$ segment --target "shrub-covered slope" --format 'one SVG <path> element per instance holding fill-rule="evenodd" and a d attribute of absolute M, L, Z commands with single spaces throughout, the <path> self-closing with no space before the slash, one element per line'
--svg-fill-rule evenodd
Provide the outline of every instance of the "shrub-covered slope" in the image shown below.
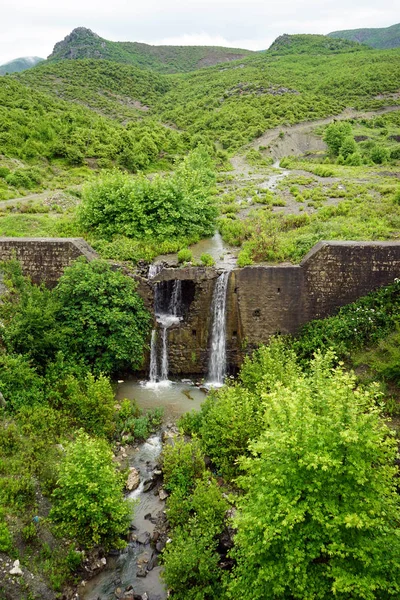
<path fill-rule="evenodd" d="M 353 41 L 368 45 L 375 48 L 383 49 L 396 48 L 400 46 L 400 23 L 386 28 L 366 28 L 350 30 L 336 31 L 328 34 L 329 37 Z"/>
<path fill-rule="evenodd" d="M 347 52 L 356 52 L 362 50 L 359 43 L 344 39 L 333 39 L 323 35 L 301 34 L 297 34 L 293 35 L 283 34 L 274 41 L 268 50 L 269 53 L 284 54 L 327 54 Z"/>

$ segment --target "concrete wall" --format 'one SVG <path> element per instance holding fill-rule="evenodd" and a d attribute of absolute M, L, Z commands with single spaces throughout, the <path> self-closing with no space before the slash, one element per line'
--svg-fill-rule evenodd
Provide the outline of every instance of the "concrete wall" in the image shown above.
<path fill-rule="evenodd" d="M 400 242 L 319 242 L 309 253 L 299 265 L 277 266 L 258 265 L 233 270 L 230 275 L 227 294 L 227 354 L 231 371 L 240 366 L 244 354 L 261 343 L 265 343 L 275 333 L 296 333 L 303 324 L 312 319 L 325 317 L 333 313 L 340 307 L 381 286 L 389 284 L 400 275 Z M 214 287 L 218 272 L 211 268 L 197 267 L 182 268 L 165 268 L 151 281 L 135 275 L 124 267 L 124 271 L 138 281 L 138 290 L 150 311 L 153 303 L 153 286 L 155 282 L 179 279 L 187 283 L 183 287 L 187 292 L 185 318 L 179 325 L 169 330 L 169 361 L 171 374 L 202 374 L 206 372 L 208 362 L 211 326 L 211 304 Z M 0 238 L 0 261 L 15 255 L 22 263 L 24 271 L 36 282 L 44 281 L 50 286 L 54 285 L 66 266 L 82 254 L 90 261 L 98 255 L 83 240 L 75 239 Z"/>

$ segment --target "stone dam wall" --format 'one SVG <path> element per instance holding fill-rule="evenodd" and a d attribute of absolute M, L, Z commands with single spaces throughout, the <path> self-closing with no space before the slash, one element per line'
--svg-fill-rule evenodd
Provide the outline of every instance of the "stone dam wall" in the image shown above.
<path fill-rule="evenodd" d="M 400 242 L 318 242 L 299 265 L 255 266 L 233 269 L 230 275 L 227 294 L 227 352 L 229 368 L 232 372 L 239 367 L 245 354 L 277 333 L 296 333 L 303 324 L 313 319 L 329 316 L 342 306 L 381 286 L 390 284 L 396 277 L 400 277 Z M 203 374 L 207 371 L 211 324 L 211 304 L 215 281 L 219 273 L 215 269 L 202 267 L 185 267 L 180 268 L 165 268 L 150 282 L 139 276 L 132 274 L 138 282 L 138 290 L 148 308 L 152 308 L 154 283 L 178 279 L 182 279 L 182 298 L 184 306 L 184 320 L 168 331 L 170 374 Z M 22 263 L 24 271 L 36 282 L 43 281 L 50 286 L 54 285 L 65 267 L 82 254 L 90 261 L 98 255 L 81 239 L 0 238 L 0 261 L 15 255 Z"/>

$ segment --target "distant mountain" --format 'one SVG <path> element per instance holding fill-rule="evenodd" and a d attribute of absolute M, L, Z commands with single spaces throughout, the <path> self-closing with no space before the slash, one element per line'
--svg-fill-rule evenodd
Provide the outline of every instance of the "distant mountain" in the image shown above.
<path fill-rule="evenodd" d="M 327 36 L 322 35 L 304 34 L 297 34 L 291 35 L 287 34 L 283 34 L 276 39 L 269 48 L 267 52 L 280 55 L 295 54 L 328 54 L 356 52 L 362 49 L 366 51 L 367 47 L 363 46 L 356 42 L 343 39 L 333 39 Z"/>
<path fill-rule="evenodd" d="M 152 46 L 147 44 L 134 42 L 114 42 L 103 39 L 89 29 L 82 27 L 75 29 L 61 41 L 55 45 L 52 54 L 48 57 L 48 61 L 56 61 L 66 59 L 104 59 L 115 62 L 132 65 L 161 73 L 171 73 L 188 72 L 201 68 L 244 58 L 254 53 L 248 50 L 218 47 L 198 46 Z"/>
<path fill-rule="evenodd" d="M 400 24 L 396 24 L 386 28 L 370 28 L 349 30 L 337 31 L 328 34 L 328 36 L 332 38 L 349 40 L 361 43 L 379 49 L 387 49 L 400 47 Z"/>
<path fill-rule="evenodd" d="M 0 66 L 0 76 L 7 74 L 15 73 L 24 71 L 33 67 L 44 60 L 44 59 L 37 57 L 21 57 L 23 58 L 18 58 Z"/>

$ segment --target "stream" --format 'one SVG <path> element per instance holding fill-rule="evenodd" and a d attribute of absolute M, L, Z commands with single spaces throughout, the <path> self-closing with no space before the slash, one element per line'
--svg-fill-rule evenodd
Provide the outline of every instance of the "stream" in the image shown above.
<path fill-rule="evenodd" d="M 144 483 L 152 477 L 156 468 L 162 447 L 161 434 L 154 434 L 135 451 L 128 453 L 129 466 L 137 469 L 140 474 L 140 483 L 137 489 L 129 493 L 127 497 L 135 501 L 131 526 L 130 542 L 120 553 L 107 556 L 107 563 L 105 569 L 79 587 L 79 600 L 115 600 L 119 598 L 130 600 L 166 600 L 167 593 L 160 576 L 161 567 L 157 565 L 156 555 L 151 542 L 155 526 L 153 521 L 159 512 L 165 510 L 165 504 L 153 490 L 144 493 Z M 145 411 L 157 407 L 164 407 L 164 422 L 174 421 L 183 414 L 191 410 L 199 410 L 206 394 L 188 380 L 151 385 L 134 379 L 119 383 L 116 394 L 117 401 L 126 398 L 135 399 L 139 407 Z"/>

